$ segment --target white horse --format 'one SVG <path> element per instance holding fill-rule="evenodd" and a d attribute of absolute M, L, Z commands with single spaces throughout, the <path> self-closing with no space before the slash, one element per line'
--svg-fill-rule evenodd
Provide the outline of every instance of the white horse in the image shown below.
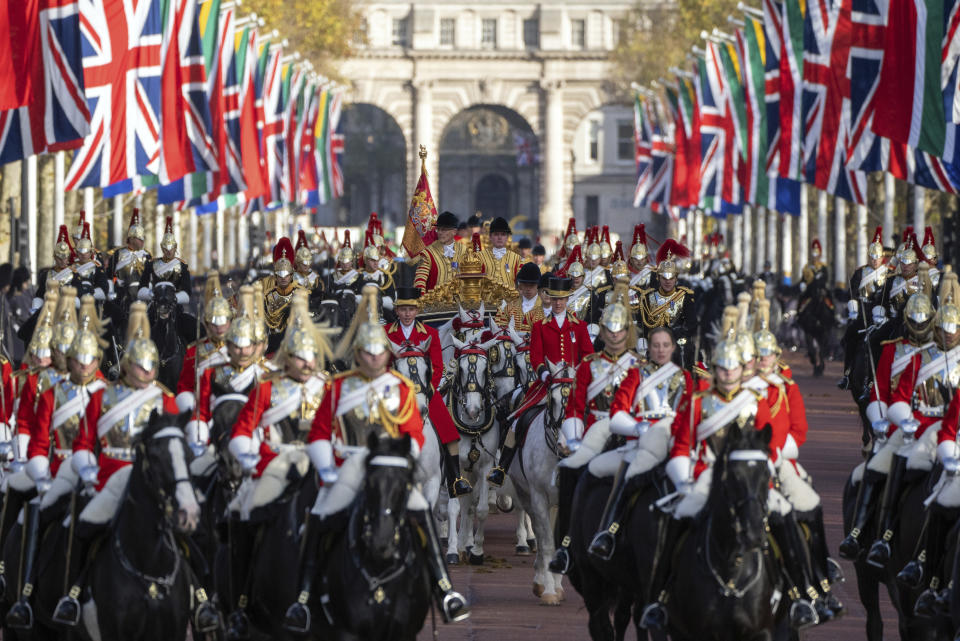
<path fill-rule="evenodd" d="M 486 477 L 493 466 L 499 435 L 494 426 L 494 413 L 488 399 L 488 349 L 496 342 L 495 338 L 481 343 L 478 335 L 470 342 L 464 342 L 451 335 L 455 351 L 456 374 L 448 392 L 448 408 L 461 435 L 460 448 L 461 472 L 474 488 L 471 494 L 448 500 L 448 538 L 447 563 L 455 564 L 468 555 L 471 564 L 480 565 L 483 561 L 484 525 L 489 512 L 489 488 Z"/>
<path fill-rule="evenodd" d="M 537 542 L 533 591 L 541 600 L 541 605 L 559 605 L 563 598 L 562 575 L 550 573 L 547 566 L 555 551 L 551 514 L 551 508 L 557 507 L 558 497 L 554 477 L 559 458 L 558 449 L 562 437 L 560 430 L 567 401 L 572 393 L 575 371 L 574 367 L 563 362 L 556 364 L 547 362 L 551 378 L 545 409 L 538 414 L 531 424 L 515 461 L 509 471 L 521 505 L 530 515 Z"/>
<path fill-rule="evenodd" d="M 398 344 L 391 341 L 391 350 L 395 357 L 394 368 L 417 386 L 417 402 L 424 424 L 424 444 L 417 462 L 416 480 L 422 487 L 421 491 L 433 509 L 438 501 L 441 484 L 441 445 L 431 422 L 428 411 L 428 400 L 425 392 L 431 384 L 432 365 L 429 356 L 429 348 L 432 338 L 428 338 L 422 345 L 414 345 L 408 341 Z"/>

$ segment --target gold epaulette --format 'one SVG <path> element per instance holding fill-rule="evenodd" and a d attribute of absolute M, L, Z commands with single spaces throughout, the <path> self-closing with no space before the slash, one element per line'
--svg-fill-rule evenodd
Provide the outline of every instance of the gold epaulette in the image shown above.
<path fill-rule="evenodd" d="M 677 289 L 691 295 L 694 294 L 694 291 L 686 286 L 679 285 L 678 284 Z"/>
<path fill-rule="evenodd" d="M 582 362 L 591 362 L 600 358 L 602 352 L 593 352 L 583 357 Z"/>
<path fill-rule="evenodd" d="M 750 388 L 746 388 L 750 390 L 755 396 L 757 401 L 759 401 L 765 398 L 765 395 L 759 391 Z"/>
<path fill-rule="evenodd" d="M 902 341 L 904 337 L 897 337 L 895 338 L 882 341 L 881 340 L 881 345 L 884 345 L 898 343 Z"/>
<path fill-rule="evenodd" d="M 425 327 L 421 321 L 417 320 L 416 322 L 415 320 L 415 329 L 419 332 L 426 334 L 428 333 Z M 397 322 L 394 323 L 397 324 Z"/>
<path fill-rule="evenodd" d="M 582 322 L 581 320 L 576 317 L 576 315 L 568 311 L 567 314 L 567 321 L 571 322 L 574 324 L 578 324 Z"/>
<path fill-rule="evenodd" d="M 155 380 L 155 384 L 162 390 L 163 395 L 167 395 L 174 396 L 173 392 L 160 382 Z"/>
<path fill-rule="evenodd" d="M 340 380 L 349 376 L 356 375 L 357 371 L 354 367 L 345 371 L 333 374 L 333 380 Z"/>
<path fill-rule="evenodd" d="M 691 371 L 702 377 L 710 377 L 710 372 L 698 366 L 694 366 Z"/>

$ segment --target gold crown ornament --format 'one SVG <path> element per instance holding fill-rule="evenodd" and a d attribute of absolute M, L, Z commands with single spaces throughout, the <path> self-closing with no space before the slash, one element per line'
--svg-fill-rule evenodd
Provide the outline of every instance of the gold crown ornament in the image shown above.
<path fill-rule="evenodd" d="M 150 327 L 147 312 L 147 304 L 141 301 L 136 301 L 131 305 L 126 338 L 126 350 L 121 359 L 121 364 L 134 364 L 146 371 L 151 372 L 157 367 L 159 360 L 158 348 L 151 339 Z"/>

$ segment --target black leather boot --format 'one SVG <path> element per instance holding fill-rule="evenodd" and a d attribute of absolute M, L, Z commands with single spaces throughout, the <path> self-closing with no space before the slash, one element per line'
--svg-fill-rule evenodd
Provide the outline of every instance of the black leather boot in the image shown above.
<path fill-rule="evenodd" d="M 622 462 L 615 477 L 613 486 L 600 521 L 600 527 L 589 546 L 589 553 L 603 560 L 608 561 L 612 558 L 616 548 L 616 538 L 629 497 L 632 495 L 631 484 L 625 480 L 626 470 L 629 464 Z"/>
<path fill-rule="evenodd" d="M 67 570 L 67 582 L 72 585 L 67 594 L 60 599 L 56 605 L 51 620 L 60 625 L 70 627 L 76 627 L 80 621 L 81 611 L 79 599 L 85 584 L 86 573 L 87 553 L 94 536 L 81 536 L 77 533 Z"/>
<path fill-rule="evenodd" d="M 237 520 L 233 520 L 230 524 L 229 534 L 230 570 L 230 599 L 229 603 L 231 610 L 227 618 L 226 637 L 228 641 L 240 641 L 250 638 L 250 622 L 245 610 L 248 604 L 248 590 L 249 569 L 254 561 L 253 555 L 256 532 L 249 523 Z"/>
<path fill-rule="evenodd" d="M 867 563 L 879 568 L 885 568 L 891 556 L 890 542 L 894 534 L 892 527 L 896 512 L 895 507 L 900 495 L 901 486 L 906 469 L 907 462 L 905 458 L 900 456 L 894 456 L 891 472 L 888 476 L 881 503 L 880 515 L 878 520 L 880 536 L 871 546 L 866 558 Z"/>
<path fill-rule="evenodd" d="M 928 508 L 928 520 L 926 529 L 924 533 L 924 548 L 922 552 L 924 565 L 929 572 L 930 578 L 927 589 L 919 595 L 914 609 L 915 615 L 923 617 L 936 617 L 940 612 L 942 564 L 946 541 L 951 524 L 935 505 Z"/>
<path fill-rule="evenodd" d="M 517 447 L 504 446 L 500 454 L 498 466 L 497 464 L 487 476 L 487 481 L 493 485 L 499 487 L 505 482 L 505 478 L 516 452 Z"/>
<path fill-rule="evenodd" d="M 791 627 L 798 631 L 820 623 L 820 615 L 814 603 L 819 597 L 819 593 L 810 586 L 806 566 L 804 544 L 796 523 L 789 515 L 772 514 L 769 519 L 770 530 L 782 553 L 785 570 L 792 584 L 786 592 L 792 603 L 789 614 Z M 799 586 L 804 586 L 803 593 Z"/>
<path fill-rule="evenodd" d="M 299 594 L 296 602 L 289 606 L 282 623 L 284 628 L 294 633 L 305 634 L 311 629 L 311 613 L 308 605 L 312 585 L 317 573 L 319 550 L 323 532 L 323 526 L 321 518 L 311 513 L 307 521 L 303 553 L 303 557 L 300 568 Z"/>
<path fill-rule="evenodd" d="M 40 498 L 36 497 L 27 504 L 25 511 L 25 525 L 21 548 L 21 562 L 22 574 L 19 578 L 18 584 L 23 584 L 19 600 L 11 607 L 6 616 L 7 625 L 15 629 L 32 629 L 34 619 L 30 599 L 33 589 L 33 568 L 35 560 L 39 535 L 39 520 Z"/>
<path fill-rule="evenodd" d="M 648 603 L 643 610 L 640 626 L 647 630 L 665 630 L 668 622 L 667 606 L 669 594 L 666 588 L 671 574 L 674 548 L 686 526 L 686 522 L 675 519 L 670 515 L 663 514 L 660 518 L 658 537 L 654 560 L 654 565 L 648 593 Z"/>
<path fill-rule="evenodd" d="M 864 475 L 861 481 L 855 505 L 851 530 L 839 545 L 839 554 L 841 558 L 853 561 L 857 560 L 861 550 L 859 539 L 863 530 L 866 526 L 879 490 L 882 486 L 887 476 L 870 470 L 865 470 Z"/>
<path fill-rule="evenodd" d="M 831 611 L 833 620 L 842 616 L 846 613 L 846 608 L 831 589 L 832 584 L 839 580 L 832 569 L 840 566 L 828 556 L 822 505 L 818 507 L 801 519 L 809 532 L 809 538 L 810 566 L 824 605 Z M 842 573 L 839 578 L 842 582 Z"/>
<path fill-rule="evenodd" d="M 558 492 L 558 501 L 556 527 L 558 535 L 562 532 L 562 537 L 553 557 L 547 565 L 552 573 L 567 574 L 572 566 L 572 559 L 569 552 L 569 548 L 571 544 L 570 529 L 570 524 L 572 520 L 573 500 L 581 470 L 559 467 L 557 480 Z"/>
<path fill-rule="evenodd" d="M 472 487 L 468 480 L 463 477 L 461 473 L 459 454 L 452 454 L 445 452 L 446 465 L 445 470 L 449 497 L 452 499 L 472 492 Z"/>
<path fill-rule="evenodd" d="M 933 519 L 933 513 L 932 509 L 928 507 L 924 515 L 924 519 L 919 540 L 914 558 L 905 565 L 896 576 L 898 582 L 910 589 L 916 589 L 921 586 L 925 575 L 925 567 L 927 559 L 927 552 L 931 523 Z"/>
<path fill-rule="evenodd" d="M 442 553 L 439 538 L 437 534 L 432 515 L 428 509 L 424 511 L 412 511 L 408 513 L 414 522 L 424 530 L 425 535 L 425 555 L 429 571 L 433 580 L 435 598 L 439 609 L 446 623 L 461 621 L 470 616 L 470 610 L 465 598 L 453 589 Z"/>

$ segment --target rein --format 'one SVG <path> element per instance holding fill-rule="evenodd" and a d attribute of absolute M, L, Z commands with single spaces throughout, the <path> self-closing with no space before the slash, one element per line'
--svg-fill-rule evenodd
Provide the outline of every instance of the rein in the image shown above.
<path fill-rule="evenodd" d="M 487 385 L 481 385 L 477 376 L 477 360 L 481 357 L 486 361 L 485 370 L 489 362 L 486 350 L 480 349 L 475 343 L 463 348 L 458 348 L 455 353 L 458 369 L 461 369 L 460 361 L 464 356 L 475 357 L 474 361 L 469 363 L 467 373 L 467 381 L 463 382 L 459 373 L 454 379 L 454 388 L 452 393 L 448 394 L 447 404 L 458 430 L 464 435 L 477 436 L 484 434 L 492 427 L 494 415 L 491 404 L 484 404 L 479 424 L 473 425 L 464 421 L 460 410 L 466 406 L 465 394 L 472 392 L 481 393 L 486 391 Z M 464 391 L 464 383 L 467 387 Z"/>

